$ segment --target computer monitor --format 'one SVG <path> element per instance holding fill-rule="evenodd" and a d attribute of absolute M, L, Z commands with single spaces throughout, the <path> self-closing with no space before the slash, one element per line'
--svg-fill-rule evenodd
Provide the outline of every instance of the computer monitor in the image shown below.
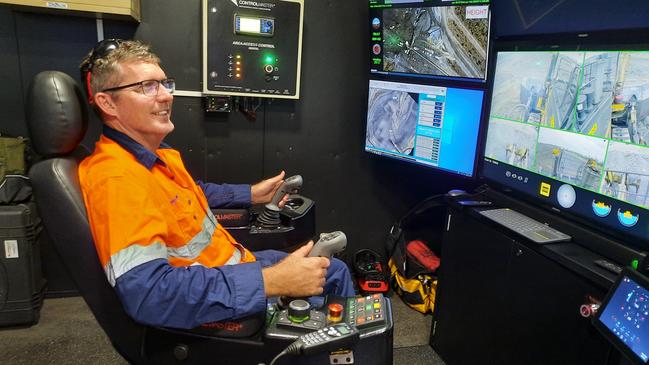
<path fill-rule="evenodd" d="M 482 175 L 491 182 L 521 193 L 556 212 L 570 216 L 625 239 L 624 243 L 639 249 L 649 250 L 649 46 L 641 50 L 613 50 L 545 51 L 500 50 L 496 53 Z"/>
<path fill-rule="evenodd" d="M 625 269 L 620 275 L 602 303 L 593 319 L 593 324 L 601 334 L 623 354 L 635 364 L 647 364 L 649 360 L 649 279 L 631 269 Z"/>
<path fill-rule="evenodd" d="M 489 37 L 490 21 L 489 0 L 475 1 L 424 0 L 369 0 L 371 41 L 370 46 L 370 68 L 372 73 L 376 74 L 468 80 L 482 82 L 486 79 L 486 74 L 489 49 Z"/>
<path fill-rule="evenodd" d="M 471 178 L 475 172 L 478 138 L 483 107 L 484 91 L 479 89 L 425 85 L 421 84 L 374 80 L 369 80 L 369 89 L 365 151 L 443 170 Z"/>

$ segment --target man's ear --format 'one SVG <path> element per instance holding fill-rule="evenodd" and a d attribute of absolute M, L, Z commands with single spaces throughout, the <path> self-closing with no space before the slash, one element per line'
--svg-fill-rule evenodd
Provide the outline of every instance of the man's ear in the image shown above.
<path fill-rule="evenodd" d="M 98 92 L 94 97 L 94 102 L 97 107 L 104 113 L 110 116 L 116 115 L 116 107 L 110 94 L 102 92 Z"/>

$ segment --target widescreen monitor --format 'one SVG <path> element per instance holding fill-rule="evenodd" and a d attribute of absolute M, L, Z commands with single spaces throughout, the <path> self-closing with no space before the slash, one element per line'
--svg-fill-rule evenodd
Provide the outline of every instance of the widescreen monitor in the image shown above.
<path fill-rule="evenodd" d="M 439 169 L 471 178 L 475 172 L 477 147 L 483 103 L 484 91 L 476 89 L 438 86 L 375 80 L 369 80 L 369 89 L 365 149 L 369 152 Z"/>
<path fill-rule="evenodd" d="M 627 238 L 626 243 L 637 248 L 649 249 L 649 122 L 649 51 L 613 50 L 609 51 L 498 51 L 496 57 L 482 175 L 493 182 L 523 193 L 555 211 L 582 218 L 593 226 Z"/>
<path fill-rule="evenodd" d="M 625 269 L 611 288 L 598 310 L 596 315 L 593 319 L 593 324 L 600 332 L 608 340 L 634 364 L 649 364 L 649 279 L 632 269 Z"/>
<path fill-rule="evenodd" d="M 397 0 L 370 0 L 370 64 L 371 72 L 375 74 L 394 75 L 417 77 L 457 79 L 484 82 L 486 75 L 489 47 L 489 28 L 490 20 L 489 1 Z"/>

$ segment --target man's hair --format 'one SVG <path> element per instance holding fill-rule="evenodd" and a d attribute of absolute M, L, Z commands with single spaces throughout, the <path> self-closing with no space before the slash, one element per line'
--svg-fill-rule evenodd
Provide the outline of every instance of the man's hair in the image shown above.
<path fill-rule="evenodd" d="M 150 46 L 139 41 L 135 40 L 129 40 L 127 41 L 119 41 L 118 47 L 101 58 L 93 58 L 93 51 L 89 52 L 84 58 L 80 66 L 83 67 L 92 61 L 91 67 L 90 90 L 93 95 L 106 89 L 117 86 L 120 81 L 121 73 L 119 66 L 120 63 L 132 61 L 140 61 L 157 64 L 160 64 L 160 58 L 150 50 Z M 81 81 L 85 83 L 86 79 Z"/>

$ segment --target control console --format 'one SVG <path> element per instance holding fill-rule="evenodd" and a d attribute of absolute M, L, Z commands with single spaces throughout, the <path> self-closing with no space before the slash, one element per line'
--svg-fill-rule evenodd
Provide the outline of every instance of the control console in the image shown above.
<path fill-rule="evenodd" d="M 316 331 L 337 323 L 345 323 L 360 330 L 379 328 L 386 325 L 391 320 L 389 306 L 383 294 L 375 294 L 363 297 L 352 297 L 348 298 L 333 296 L 328 296 L 324 307 L 320 309 L 311 308 L 310 304 L 304 299 L 296 299 L 290 302 L 288 308 L 272 314 L 265 334 L 267 338 L 284 339 L 295 339 L 306 333 Z"/>

